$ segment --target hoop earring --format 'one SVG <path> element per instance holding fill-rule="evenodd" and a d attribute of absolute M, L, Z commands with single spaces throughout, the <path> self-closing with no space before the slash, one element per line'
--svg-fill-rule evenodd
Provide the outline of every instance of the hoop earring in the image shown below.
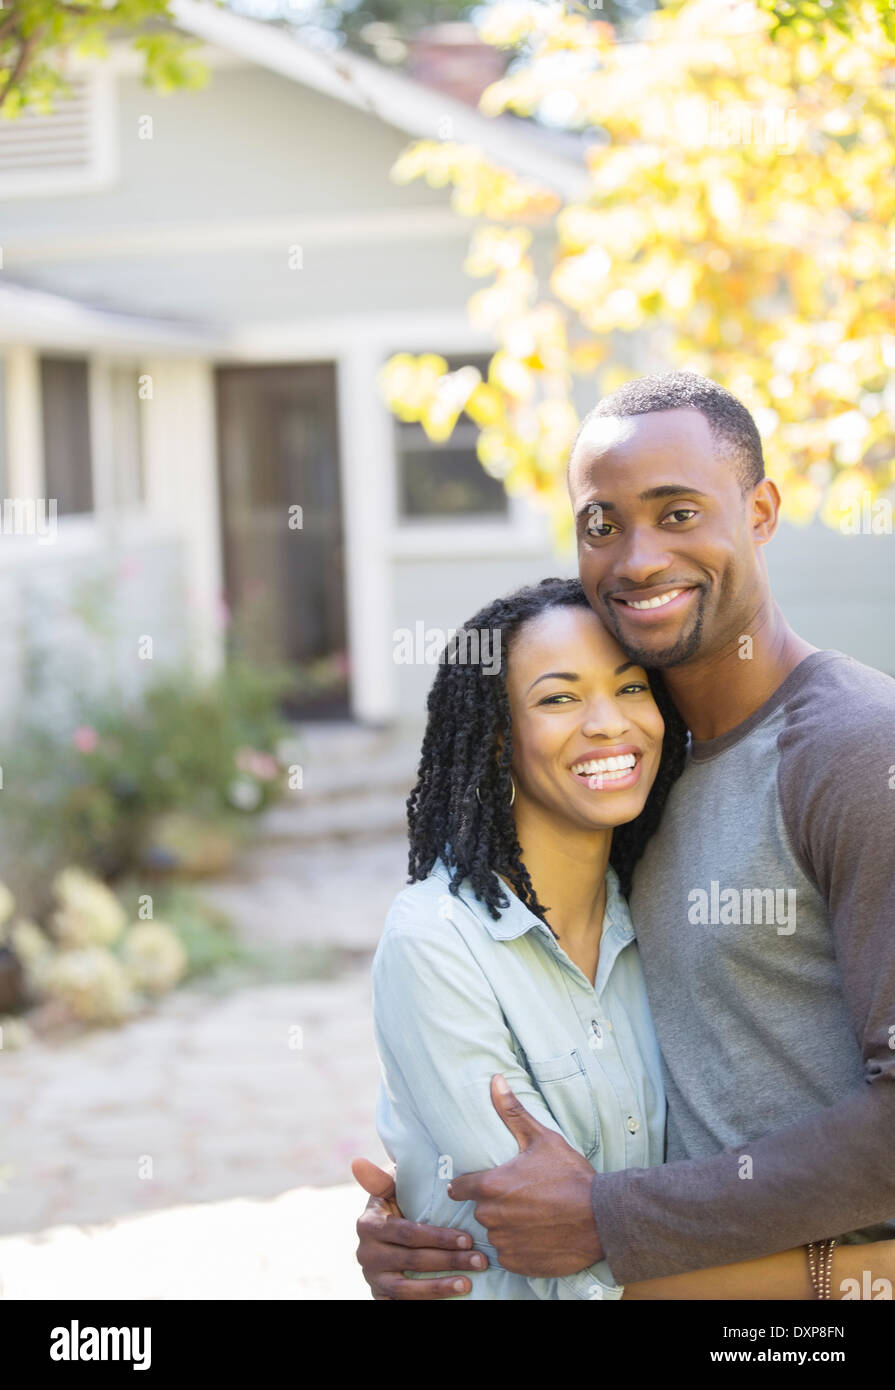
<path fill-rule="evenodd" d="M 512 806 L 514 802 L 516 793 L 515 783 L 513 781 L 511 776 L 511 795 L 508 805 Z M 481 798 L 478 785 L 475 787 L 475 793 L 480 805 L 484 805 Z"/>

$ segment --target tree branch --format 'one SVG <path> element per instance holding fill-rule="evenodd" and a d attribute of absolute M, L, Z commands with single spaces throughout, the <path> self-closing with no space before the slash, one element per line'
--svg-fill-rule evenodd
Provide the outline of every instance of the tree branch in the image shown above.
<path fill-rule="evenodd" d="M 0 41 L 5 38 L 7 34 L 15 30 L 20 18 L 20 16 L 13 11 L 0 25 Z"/>
<path fill-rule="evenodd" d="M 16 61 L 8 76 L 7 80 L 0 93 L 0 107 L 1 109 L 7 97 L 21 77 L 33 53 L 34 48 L 42 31 L 36 30 L 22 41 Z"/>

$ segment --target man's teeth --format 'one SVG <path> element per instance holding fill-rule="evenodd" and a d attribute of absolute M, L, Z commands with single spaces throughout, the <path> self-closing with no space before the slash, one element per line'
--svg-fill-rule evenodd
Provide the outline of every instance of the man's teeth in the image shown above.
<path fill-rule="evenodd" d="M 575 764 L 572 769 L 573 773 L 590 776 L 611 774 L 622 775 L 633 768 L 636 763 L 636 757 L 632 754 Z"/>
<path fill-rule="evenodd" d="M 683 590 L 673 590 L 665 594 L 643 601 L 621 600 L 628 605 L 636 609 L 642 609 L 653 608 L 665 605 L 680 594 Z"/>

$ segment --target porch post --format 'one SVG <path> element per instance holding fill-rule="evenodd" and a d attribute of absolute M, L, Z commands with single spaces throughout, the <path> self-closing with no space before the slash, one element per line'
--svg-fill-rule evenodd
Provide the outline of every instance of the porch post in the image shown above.
<path fill-rule="evenodd" d="M 151 510 L 183 538 L 191 653 L 195 668 L 201 675 L 211 675 L 223 665 L 225 647 L 222 608 L 223 585 L 213 366 L 207 360 L 166 358 L 146 361 L 141 368 L 141 380 L 148 378 L 152 397 L 143 401 L 146 500 Z"/>
<path fill-rule="evenodd" d="M 337 384 L 346 588 L 347 623 L 349 643 L 351 711 L 356 720 L 373 724 L 388 723 L 396 717 L 396 689 L 392 639 L 392 581 L 388 545 L 392 514 L 391 420 L 378 392 L 377 375 L 382 359 L 375 345 L 359 341 L 342 349 L 337 360 Z"/>

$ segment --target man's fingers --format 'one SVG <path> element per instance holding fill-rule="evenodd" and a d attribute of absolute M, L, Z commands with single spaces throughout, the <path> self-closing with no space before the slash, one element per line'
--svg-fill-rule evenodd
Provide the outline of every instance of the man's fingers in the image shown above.
<path fill-rule="evenodd" d="M 376 1238 L 383 1242 L 413 1249 L 425 1249 L 435 1251 L 452 1251 L 469 1255 L 473 1239 L 467 1234 L 451 1228 L 442 1228 L 413 1222 L 402 1217 L 392 1217 L 383 1222 Z M 435 1265 L 429 1268 L 447 1267 L 444 1261 L 441 1266 Z M 471 1267 L 467 1264 L 456 1267 Z"/>
<path fill-rule="evenodd" d="M 394 1274 L 380 1276 L 373 1287 L 374 1297 L 390 1300 L 426 1300 L 456 1297 L 471 1292 L 471 1282 L 467 1279 L 415 1280 L 404 1279 L 401 1275 Z"/>
<path fill-rule="evenodd" d="M 482 1188 L 482 1184 L 494 1170 L 489 1169 L 461 1175 L 450 1180 L 447 1187 L 447 1194 L 453 1201 L 462 1202 L 471 1200 L 478 1202 L 484 1198 L 485 1194 Z"/>
<path fill-rule="evenodd" d="M 524 1107 L 509 1087 L 504 1077 L 498 1073 L 491 1079 L 491 1097 L 494 1107 L 506 1126 L 516 1139 L 520 1152 L 528 1148 L 535 1139 L 544 1132 L 544 1128 Z"/>
<path fill-rule="evenodd" d="M 487 1256 L 480 1251 L 468 1250 L 441 1250 L 426 1248 L 407 1248 L 402 1251 L 402 1270 L 417 1273 L 426 1273 L 448 1271 L 475 1271 L 485 1269 L 488 1264 Z"/>
<path fill-rule="evenodd" d="M 351 1167 L 352 1174 L 361 1187 L 372 1196 L 388 1199 L 394 1199 L 396 1195 L 395 1178 L 366 1158 L 359 1157 L 352 1160 Z"/>

